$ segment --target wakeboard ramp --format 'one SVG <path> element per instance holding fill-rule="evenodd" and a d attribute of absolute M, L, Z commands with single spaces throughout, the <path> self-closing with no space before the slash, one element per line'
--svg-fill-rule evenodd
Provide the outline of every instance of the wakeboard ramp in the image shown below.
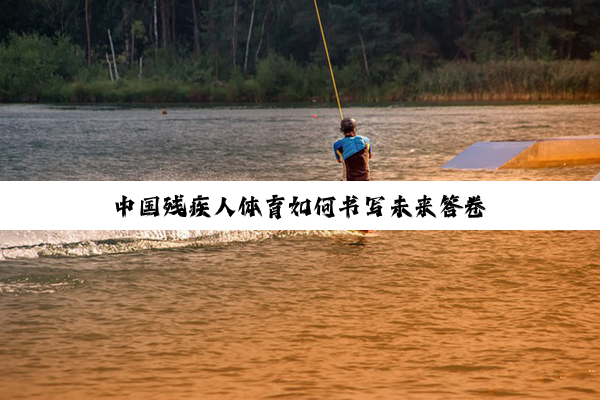
<path fill-rule="evenodd" d="M 595 135 L 591 136 L 580 136 L 544 139 L 536 139 L 520 141 L 508 140 L 496 141 L 476 142 L 444 165 L 443 169 L 495 170 L 506 168 L 535 168 L 590 164 L 600 163 L 600 136 Z"/>

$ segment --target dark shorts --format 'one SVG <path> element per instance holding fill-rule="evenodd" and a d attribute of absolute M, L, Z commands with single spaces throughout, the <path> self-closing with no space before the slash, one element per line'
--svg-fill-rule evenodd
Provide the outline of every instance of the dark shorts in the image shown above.
<path fill-rule="evenodd" d="M 370 181 L 370 173 L 368 159 L 369 161 L 369 155 L 367 150 L 363 148 L 363 150 L 351 156 L 344 160 L 346 168 L 346 175 L 347 181 Z"/>

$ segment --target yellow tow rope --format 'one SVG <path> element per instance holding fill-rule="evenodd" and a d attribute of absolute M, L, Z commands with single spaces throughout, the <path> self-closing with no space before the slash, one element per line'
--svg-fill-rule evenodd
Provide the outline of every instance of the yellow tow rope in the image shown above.
<path fill-rule="evenodd" d="M 327 45 L 324 31 L 317 3 L 317 0 L 314 0 L 314 4 L 319 24 L 323 42 L 330 71 L 333 86 L 334 90 L 341 119 L 345 119 L 343 114 L 339 96 L 336 84 L 333 70 L 329 54 Z"/>

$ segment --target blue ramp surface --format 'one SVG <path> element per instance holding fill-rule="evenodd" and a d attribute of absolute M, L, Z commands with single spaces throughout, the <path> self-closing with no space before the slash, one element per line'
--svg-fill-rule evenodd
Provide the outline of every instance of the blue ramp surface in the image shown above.
<path fill-rule="evenodd" d="M 591 180 L 594 181 L 600 181 L 600 173 L 599 173 Z"/>
<path fill-rule="evenodd" d="M 498 169 L 526 149 L 535 143 L 535 141 L 524 141 L 522 142 L 477 142 L 472 145 L 459 154 L 441 168 L 450 169 Z"/>

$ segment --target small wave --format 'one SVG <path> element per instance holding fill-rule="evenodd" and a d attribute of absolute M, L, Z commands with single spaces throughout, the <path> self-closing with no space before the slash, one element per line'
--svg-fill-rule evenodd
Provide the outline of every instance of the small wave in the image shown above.
<path fill-rule="evenodd" d="M 18 245 L 0 248 L 0 260 L 25 259 L 44 257 L 81 257 L 155 250 L 192 247 L 220 246 L 235 243 L 257 241 L 283 237 L 306 236 L 331 236 L 350 232 L 348 231 L 266 231 L 253 230 L 249 231 L 141 231 L 129 236 L 121 232 L 114 234 L 112 238 L 90 239 L 95 236 L 102 237 L 107 234 L 86 234 L 80 235 L 83 240 L 73 240 L 67 237 L 61 240 L 51 235 L 53 239 L 34 244 Z"/>
<path fill-rule="evenodd" d="M 80 286 L 85 282 L 82 279 L 73 277 L 69 275 L 55 276 L 35 276 L 20 276 L 7 278 L 0 280 L 0 294 L 23 295 L 21 294 L 35 293 L 39 294 L 44 293 L 53 293 L 68 290 Z"/>
<path fill-rule="evenodd" d="M 489 366 L 467 365 L 446 365 L 433 367 L 431 369 L 440 371 L 457 372 L 468 372 L 480 371 L 497 370 L 503 368 L 499 366 Z"/>

